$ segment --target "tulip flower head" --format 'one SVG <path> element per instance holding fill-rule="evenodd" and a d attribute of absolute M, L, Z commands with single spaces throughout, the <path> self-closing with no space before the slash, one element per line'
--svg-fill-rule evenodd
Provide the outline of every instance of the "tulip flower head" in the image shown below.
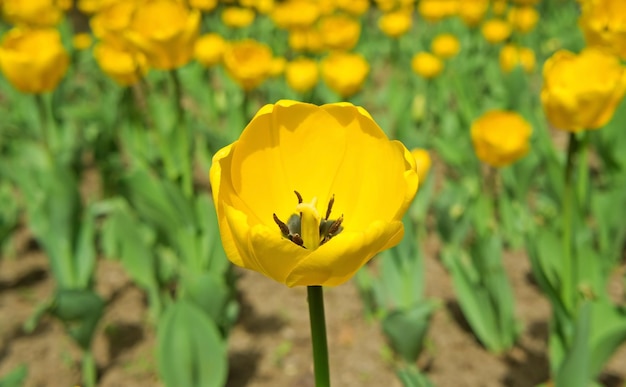
<path fill-rule="evenodd" d="M 541 98 L 544 110 L 548 119 L 556 128 L 573 132 L 582 130 L 599 129 L 609 122 L 626 91 L 626 69 L 616 56 L 597 48 L 586 48 L 578 54 L 563 50 L 557 52 L 545 62 L 543 70 L 544 83 L 541 93 Z"/>
<path fill-rule="evenodd" d="M 403 235 L 402 217 L 415 195 L 418 184 L 415 159 L 399 141 L 390 141 L 365 109 L 346 103 L 331 104 L 320 106 L 284 100 L 262 108 L 244 130 L 239 140 L 215 153 L 210 171 L 210 178 L 222 242 L 228 258 L 236 265 L 256 271 L 290 287 L 315 285 L 334 286 L 346 282 L 362 266 L 379 252 L 399 243 Z"/>
<path fill-rule="evenodd" d="M 0 70 L 14 87 L 24 93 L 42 93 L 54 90 L 65 74 L 69 64 L 69 56 L 61 41 L 60 33 L 55 29 L 27 29 L 15 28 L 4 34 L 0 48 Z"/>
<path fill-rule="evenodd" d="M 515 112 L 497 110 L 493 110 L 485 114 L 473 122 L 471 129 L 471 135 L 472 141 L 477 157 L 482 161 L 493 167 L 503 167 L 511 164 L 526 155 L 529 149 L 529 141 L 532 131 L 532 127 L 522 116 Z"/>

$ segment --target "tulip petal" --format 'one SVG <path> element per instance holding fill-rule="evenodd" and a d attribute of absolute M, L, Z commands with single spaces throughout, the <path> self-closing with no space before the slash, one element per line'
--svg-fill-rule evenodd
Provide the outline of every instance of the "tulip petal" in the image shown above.
<path fill-rule="evenodd" d="M 366 230 L 359 232 L 348 232 L 340 234 L 302 260 L 287 277 L 286 283 L 289 287 L 298 286 L 320 285 L 327 286 L 337 286 L 347 281 L 360 268 L 376 254 L 381 251 L 398 244 L 402 239 L 404 232 L 403 224 L 399 220 L 388 223 L 378 221 L 371 224 Z"/>

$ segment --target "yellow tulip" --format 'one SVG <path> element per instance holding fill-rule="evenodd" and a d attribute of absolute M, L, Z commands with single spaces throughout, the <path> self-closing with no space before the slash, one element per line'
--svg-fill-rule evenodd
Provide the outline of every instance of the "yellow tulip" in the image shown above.
<path fill-rule="evenodd" d="M 144 4 L 137 8 L 126 35 L 133 45 L 145 55 L 150 67 L 162 70 L 173 70 L 186 64 L 192 59 L 194 44 L 199 32 L 200 20 L 200 11 L 187 9 L 183 4 L 173 0 L 156 0 Z"/>
<path fill-rule="evenodd" d="M 343 98 L 347 98 L 355 94 L 360 91 L 369 73 L 369 64 L 362 55 L 358 54 L 343 52 L 333 52 L 323 60 L 321 66 L 323 78 L 328 87 Z"/>
<path fill-rule="evenodd" d="M 439 75 L 443 70 L 444 65 L 442 61 L 436 56 L 430 53 L 426 52 L 419 52 L 413 56 L 411 63 L 412 68 L 415 73 L 427 79 L 433 78 Z"/>
<path fill-rule="evenodd" d="M 320 14 L 320 9 L 318 5 L 315 1 L 303 0 L 290 0 L 277 4 L 270 15 L 273 21 L 279 28 L 291 30 L 296 29 L 303 29 L 311 27 L 317 20 Z"/>
<path fill-rule="evenodd" d="M 539 0 L 513 0 L 513 4 L 514 3 L 520 6 L 533 6 L 539 3 L 541 1 Z"/>
<path fill-rule="evenodd" d="M 482 20 L 488 9 L 489 4 L 489 0 L 464 0 L 459 3 L 459 7 L 458 12 L 459 16 L 467 27 L 476 27 Z"/>
<path fill-rule="evenodd" d="M 514 70 L 517 66 L 521 66 L 526 73 L 532 73 L 535 68 L 535 55 L 531 48 L 521 47 L 511 44 L 507 44 L 500 50 L 499 59 L 500 66 L 503 72 L 508 73 Z"/>
<path fill-rule="evenodd" d="M 626 90 L 626 71 L 618 58 L 600 49 L 594 48 L 586 48 L 578 55 L 565 50 L 558 51 L 545 62 L 543 70 L 544 83 L 541 93 L 541 98 L 544 110 L 551 124 L 559 129 L 575 132 L 580 130 L 599 129 L 610 121 L 616 108 L 622 99 Z"/>
<path fill-rule="evenodd" d="M 458 11 L 459 4 L 459 0 L 420 0 L 418 6 L 418 11 L 421 16 L 425 19 L 431 22 L 436 22 L 442 19 L 447 17 L 456 15 Z"/>
<path fill-rule="evenodd" d="M 460 43 L 458 39 L 452 34 L 441 34 L 436 36 L 432 42 L 431 45 L 432 52 L 437 56 L 441 58 L 446 59 L 456 56 L 460 50 Z"/>
<path fill-rule="evenodd" d="M 280 101 L 273 105 L 264 106 L 246 127 L 238 140 L 215 153 L 210 171 L 210 178 L 221 238 L 227 257 L 235 265 L 256 271 L 289 287 L 314 285 L 335 286 L 346 282 L 376 254 L 399 243 L 405 233 L 401 220 L 417 191 L 418 180 L 414 158 L 400 142 L 389 140 L 366 110 L 347 103 L 330 104 L 319 106 L 292 101 Z"/>
<path fill-rule="evenodd" d="M 325 46 L 330 49 L 343 50 L 350 50 L 355 47 L 359 39 L 361 31 L 361 26 L 359 22 L 352 17 L 341 15 L 324 17 L 320 22 L 319 29 Z"/>
<path fill-rule="evenodd" d="M 335 0 L 337 8 L 350 14 L 354 16 L 360 16 L 367 12 L 369 8 L 369 0 Z"/>
<path fill-rule="evenodd" d="M 413 16 L 411 10 L 397 10 L 395 11 L 383 13 L 378 22 L 379 29 L 386 35 L 392 38 L 397 38 L 407 33 L 411 29 Z"/>
<path fill-rule="evenodd" d="M 279 76 L 284 73 L 286 65 L 286 59 L 283 57 L 275 57 L 271 59 L 269 75 L 272 77 L 276 77 Z"/>
<path fill-rule="evenodd" d="M 432 163 L 430 155 L 428 151 L 424 149 L 420 148 L 415 148 L 411 150 L 411 155 L 415 158 L 416 168 L 417 174 L 419 178 L 420 183 L 424 182 L 430 170 Z"/>
<path fill-rule="evenodd" d="M 197 9 L 203 12 L 209 12 L 216 8 L 218 3 L 218 0 L 189 0 L 189 6 L 194 9 Z"/>
<path fill-rule="evenodd" d="M 496 44 L 500 43 L 508 39 L 512 32 L 511 25 L 505 21 L 500 19 L 492 19 L 485 22 L 481 28 L 481 32 L 483 36 L 489 43 Z"/>
<path fill-rule="evenodd" d="M 227 26 L 233 28 L 243 28 L 251 25 L 255 18 L 255 14 L 254 11 L 248 8 L 234 7 L 227 7 L 222 11 L 221 18 L 223 23 Z"/>
<path fill-rule="evenodd" d="M 77 7 L 82 13 L 90 15 L 99 12 L 115 3 L 121 2 L 123 0 L 77 0 Z"/>
<path fill-rule="evenodd" d="M 259 42 L 249 39 L 229 44 L 223 56 L 224 65 L 229 75 L 245 90 L 251 90 L 260 85 L 263 81 L 269 77 L 272 69 L 272 62 L 273 58 L 271 50 L 268 46 Z"/>
<path fill-rule="evenodd" d="M 507 0 L 493 0 L 492 5 L 492 11 L 495 16 L 501 16 L 505 14 L 507 10 L 508 6 L 508 4 Z"/>
<path fill-rule="evenodd" d="M 24 93 L 42 93 L 54 90 L 67 71 L 69 63 L 69 56 L 62 44 L 59 32 L 55 29 L 39 29 L 33 30 L 14 28 L 4 35 L 0 49 L 0 69 L 6 78 L 15 88 Z"/>
<path fill-rule="evenodd" d="M 521 33 L 528 33 L 534 28 L 537 23 L 539 19 L 539 13 L 535 8 L 528 6 L 523 7 L 514 7 L 509 10 L 508 16 L 508 20 L 515 30 Z"/>
<path fill-rule="evenodd" d="M 4 0 L 0 5 L 2 8 L 0 14 L 3 14 L 4 18 L 11 23 L 18 26 L 39 27 L 53 27 L 60 23 L 63 17 L 64 11 L 67 7 L 61 6 L 57 0 Z"/>
<path fill-rule="evenodd" d="M 315 28 L 307 28 L 305 29 L 296 29 L 290 31 L 288 41 L 289 47 L 295 51 L 301 51 L 315 53 L 321 53 L 324 49 L 324 43 L 320 31 Z"/>
<path fill-rule="evenodd" d="M 132 17 L 138 6 L 135 2 L 130 1 L 112 3 L 101 7 L 95 15 L 90 20 L 90 25 L 95 37 L 101 40 L 105 40 L 118 46 L 124 46 L 129 44 L 125 37 L 125 33 L 129 28 L 131 23 Z"/>
<path fill-rule="evenodd" d="M 294 90 L 300 93 L 305 93 L 312 89 L 318 82 L 319 76 L 319 70 L 317 62 L 311 59 L 305 58 L 299 58 L 290 62 L 286 65 L 285 74 L 286 80 L 289 86 Z"/>
<path fill-rule="evenodd" d="M 140 53 L 130 48 L 118 46 L 101 40 L 94 48 L 94 56 L 101 70 L 121 86 L 129 86 L 138 82 L 147 71 L 147 65 L 145 57 Z"/>
<path fill-rule="evenodd" d="M 579 24 L 584 34 L 588 46 L 599 46 L 609 50 L 616 55 L 620 56 L 622 60 L 626 60 L 626 2 L 622 0 L 595 0 L 585 2 L 582 6 L 582 12 L 579 20 Z"/>
<path fill-rule="evenodd" d="M 194 47 L 194 58 L 204 66 L 209 67 L 213 66 L 221 62 L 227 46 L 226 42 L 219 34 L 213 33 L 208 33 L 198 38 Z"/>
<path fill-rule="evenodd" d="M 494 167 L 503 167 L 513 163 L 527 154 L 529 149 L 529 141 L 532 131 L 532 127 L 522 116 L 515 112 L 497 110 L 493 110 L 485 114 L 473 122 L 471 129 L 471 136 L 474 149 L 478 158 L 485 163 Z"/>

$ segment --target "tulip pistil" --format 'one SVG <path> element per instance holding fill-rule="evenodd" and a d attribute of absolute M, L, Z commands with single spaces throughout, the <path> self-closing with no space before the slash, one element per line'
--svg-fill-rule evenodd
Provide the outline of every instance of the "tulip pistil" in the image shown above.
<path fill-rule="evenodd" d="M 342 231 L 343 215 L 336 219 L 329 219 L 334 202 L 334 195 L 330 200 L 323 220 L 317 210 L 317 198 L 313 198 L 309 203 L 304 202 L 302 196 L 295 190 L 298 201 L 296 208 L 297 213 L 292 214 L 286 223 L 281 221 L 275 213 L 273 215 L 274 222 L 278 225 L 282 235 L 297 245 L 307 249 L 314 250 Z"/>

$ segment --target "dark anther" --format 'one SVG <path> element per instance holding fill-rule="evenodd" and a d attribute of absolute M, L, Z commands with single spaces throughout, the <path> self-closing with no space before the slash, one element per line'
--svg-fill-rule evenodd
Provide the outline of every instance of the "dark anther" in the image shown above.
<path fill-rule="evenodd" d="M 298 204 L 301 204 L 303 201 L 303 199 L 300 193 L 294 190 L 295 195 L 296 195 L 298 200 Z"/>
<path fill-rule="evenodd" d="M 334 221 L 334 222 L 330 227 L 328 231 L 328 235 L 331 237 L 335 235 L 339 230 L 343 221 L 343 213 L 338 219 Z"/>
<path fill-rule="evenodd" d="M 303 245 L 303 240 L 299 234 L 292 234 L 294 235 L 290 235 L 289 238 L 292 242 L 299 246 L 305 247 Z"/>
<path fill-rule="evenodd" d="M 334 194 L 329 201 L 327 209 L 325 216 L 325 220 L 329 220 L 328 219 L 331 213 L 334 202 Z"/>
<path fill-rule="evenodd" d="M 290 231 L 287 225 L 279 219 L 275 213 L 273 214 L 273 218 L 276 224 L 278 225 L 283 236 L 288 236 L 290 235 Z"/>

